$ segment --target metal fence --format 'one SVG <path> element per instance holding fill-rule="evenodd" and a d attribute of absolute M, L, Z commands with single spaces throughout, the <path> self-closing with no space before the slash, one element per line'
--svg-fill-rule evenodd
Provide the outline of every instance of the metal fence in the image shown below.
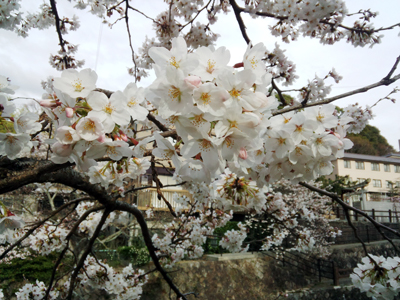
<path fill-rule="evenodd" d="M 363 210 L 363 212 L 367 213 L 369 217 L 379 222 L 390 223 L 399 223 L 400 219 L 400 212 L 398 211 L 394 211 L 390 209 L 388 210 L 377 210 L 373 209 L 371 210 Z M 364 220 L 366 221 L 368 219 L 354 211 L 349 211 L 349 215 L 351 219 L 351 220 L 360 221 Z M 344 212 L 342 208 L 340 207 L 336 207 L 333 213 L 335 217 L 341 219 L 345 219 L 346 217 Z"/>

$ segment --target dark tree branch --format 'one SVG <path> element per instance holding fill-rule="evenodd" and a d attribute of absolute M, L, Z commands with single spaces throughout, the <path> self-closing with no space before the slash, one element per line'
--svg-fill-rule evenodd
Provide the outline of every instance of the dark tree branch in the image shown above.
<path fill-rule="evenodd" d="M 70 282 L 70 286 L 69 291 L 67 297 L 68 300 L 71 300 L 73 295 L 73 291 L 75 287 L 75 282 L 77 277 L 80 270 L 83 266 L 86 259 L 88 255 L 92 250 L 92 247 L 100 232 L 102 227 L 104 224 L 108 216 L 113 209 L 113 208 L 110 204 L 105 210 L 103 214 L 101 219 L 98 224 L 93 235 L 89 241 L 85 250 L 82 254 L 74 271 L 71 277 Z"/>
<path fill-rule="evenodd" d="M 383 78 L 379 81 L 370 85 L 348 92 L 332 97 L 324 99 L 324 100 L 311 103 L 307 103 L 306 107 L 318 106 L 330 103 L 339 99 L 345 98 L 357 94 L 362 93 L 375 88 L 382 86 L 387 86 L 395 82 L 400 79 L 400 74 L 395 76 L 391 77 L 400 61 L 400 55 L 396 60 L 388 75 Z M 303 104 L 295 105 L 281 109 L 273 113 L 273 115 L 277 115 L 282 114 L 287 112 L 304 108 Z"/>
<path fill-rule="evenodd" d="M 145 241 L 147 247 L 156 267 L 168 284 L 174 291 L 178 297 L 187 300 L 187 299 L 179 290 L 168 276 L 166 272 L 161 265 L 156 254 L 146 222 L 140 210 L 127 203 L 114 200 L 120 196 L 110 196 L 105 189 L 99 185 L 90 184 L 86 176 L 74 170 L 70 167 L 59 168 L 55 168 L 53 163 L 49 162 L 46 162 L 47 169 L 51 170 L 55 169 L 55 171 L 50 173 L 36 173 L 36 176 L 30 176 L 21 184 L 14 183 L 12 188 L 5 189 L 11 191 L 30 183 L 37 182 L 50 182 L 63 184 L 70 187 L 81 190 L 97 200 L 109 211 L 118 210 L 130 212 L 136 217 L 141 228 Z M 24 167 L 30 170 L 30 163 Z M 94 242 L 93 240 L 86 249 L 87 250 Z M 80 261 L 82 261 L 82 255 Z M 78 261 L 78 267 L 80 264 Z M 70 291 L 71 296 L 72 291 Z"/>
<path fill-rule="evenodd" d="M 4 258 L 7 253 L 11 251 L 16 247 L 37 229 L 47 221 L 67 207 L 73 204 L 75 204 L 79 202 L 91 199 L 91 197 L 82 197 L 69 202 L 63 205 L 55 211 L 52 212 L 49 216 L 42 220 L 36 223 L 32 228 L 28 230 L 26 234 L 13 244 L 8 247 L 0 256 L 0 260 Z"/>
<path fill-rule="evenodd" d="M 46 292 L 44 299 L 48 299 L 54 280 L 58 266 L 59 266 L 65 254 L 69 248 L 69 243 L 72 236 L 78 228 L 79 226 L 91 213 L 104 209 L 104 207 L 95 207 L 85 211 L 85 212 L 74 225 L 66 237 L 67 244 L 66 245 L 60 254 L 54 266 Z"/>
<path fill-rule="evenodd" d="M 241 18 L 240 14 L 243 10 L 243 9 L 239 7 L 235 1 L 236 0 L 229 0 L 230 3 L 234 11 L 235 16 L 239 26 L 241 33 L 247 44 L 251 43 L 250 42 L 250 39 L 247 34 L 245 25 L 242 18 Z"/>
<path fill-rule="evenodd" d="M 182 294 L 169 277 L 167 273 L 160 264 L 158 256 L 156 254 L 156 250 L 153 245 L 148 227 L 143 215 L 139 209 L 125 202 L 117 201 L 115 203 L 115 208 L 121 211 L 127 211 L 135 216 L 141 228 L 142 233 L 144 240 L 154 264 L 157 269 L 171 288 L 176 294 L 178 298 L 181 297 L 186 300 L 185 294 Z"/>
<path fill-rule="evenodd" d="M 400 237 L 400 232 L 397 231 L 385 225 L 378 222 L 371 217 L 365 212 L 349 205 L 342 200 L 340 198 L 337 194 L 328 192 L 322 189 L 316 187 L 304 182 L 300 182 L 299 184 L 311 190 L 327 196 L 342 206 L 344 209 L 353 211 L 358 214 L 364 217 L 373 224 L 378 231 L 380 230 L 378 228 L 384 229 L 394 234 L 399 237 Z"/>
<path fill-rule="evenodd" d="M 58 34 L 59 44 L 60 45 L 63 52 L 66 53 L 65 45 L 66 43 L 62 36 L 60 25 L 61 20 L 60 20 L 57 9 L 56 2 L 55 0 L 50 0 L 51 8 L 53 13 L 55 17 L 55 23 L 57 34 Z M 66 69 L 71 68 L 69 61 L 66 56 L 62 56 L 64 57 L 62 58 L 65 64 L 65 67 Z"/>

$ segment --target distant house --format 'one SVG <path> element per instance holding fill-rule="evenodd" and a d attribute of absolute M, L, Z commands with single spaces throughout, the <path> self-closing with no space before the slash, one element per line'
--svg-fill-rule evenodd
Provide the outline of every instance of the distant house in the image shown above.
<path fill-rule="evenodd" d="M 335 175 L 342 176 L 348 176 L 350 181 L 362 182 L 369 179 L 369 184 L 359 191 L 355 193 L 346 195 L 345 200 L 352 205 L 367 210 L 374 208 L 384 210 L 393 209 L 393 193 L 400 188 L 400 153 L 395 153 L 384 156 L 375 156 L 350 153 L 345 153 L 344 157 L 333 162 L 334 166 L 334 171 L 331 176 L 334 179 Z"/>

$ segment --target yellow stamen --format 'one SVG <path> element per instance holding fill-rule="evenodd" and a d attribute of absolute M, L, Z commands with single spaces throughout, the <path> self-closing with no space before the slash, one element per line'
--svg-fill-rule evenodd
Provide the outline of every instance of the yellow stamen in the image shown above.
<path fill-rule="evenodd" d="M 128 106 L 131 107 L 135 106 L 137 103 L 136 98 L 135 97 L 131 97 L 130 101 L 128 102 Z"/>
<path fill-rule="evenodd" d="M 200 144 L 200 149 L 201 147 L 202 151 L 209 151 L 211 147 L 211 141 L 204 139 L 203 139 Z"/>
<path fill-rule="evenodd" d="M 249 60 L 251 64 L 251 67 L 254 69 L 258 68 L 257 67 L 258 60 L 255 59 L 255 56 L 252 56 L 254 57 L 250 60 Z"/>
<path fill-rule="evenodd" d="M 230 92 L 229 90 L 229 95 L 230 93 L 231 97 L 238 98 L 241 94 L 242 90 L 238 90 L 235 88 L 233 88 Z"/>
<path fill-rule="evenodd" d="M 65 134 L 65 138 L 68 142 L 72 142 L 73 141 L 72 134 L 70 132 L 66 132 Z"/>
<path fill-rule="evenodd" d="M 278 143 L 281 145 L 285 144 L 286 140 L 286 139 L 281 137 L 279 138 L 278 139 Z"/>
<path fill-rule="evenodd" d="M 75 89 L 75 92 L 81 92 L 85 87 L 82 86 L 82 81 L 79 79 L 75 80 L 75 83 L 72 84 Z"/>
<path fill-rule="evenodd" d="M 170 97 L 171 99 L 172 97 L 172 101 L 176 99 L 178 99 L 179 103 L 181 101 L 181 97 L 182 93 L 179 88 L 175 87 L 176 86 L 171 86 L 171 89 L 169 89 L 169 93 L 168 93 Z"/>
<path fill-rule="evenodd" d="M 171 65 L 178 69 L 180 66 L 178 62 L 177 62 L 175 57 L 173 55 L 170 60 L 169 59 L 170 65 Z"/>
<path fill-rule="evenodd" d="M 217 63 L 213 60 L 208 60 L 207 65 L 208 65 L 206 69 L 207 72 L 211 74 L 212 74 L 213 70 L 214 72 L 214 68 L 216 64 Z"/>
<path fill-rule="evenodd" d="M 210 102 L 211 97 L 210 94 L 206 93 L 202 93 L 200 98 L 203 102 L 203 104 L 208 105 Z"/>
<path fill-rule="evenodd" d="M 95 132 L 96 126 L 96 125 L 94 121 L 89 119 L 90 120 L 87 120 L 84 126 L 84 129 L 90 131 Z"/>
<path fill-rule="evenodd" d="M 295 125 L 296 127 L 295 132 L 300 132 L 304 131 L 304 127 L 303 129 L 302 125 Z"/>
<path fill-rule="evenodd" d="M 316 118 L 318 120 L 316 121 L 322 122 L 322 120 L 326 117 L 319 112 Z"/>
<path fill-rule="evenodd" d="M 112 113 L 114 109 L 115 108 L 110 105 L 112 104 L 108 104 L 103 110 L 108 114 L 112 114 Z"/>

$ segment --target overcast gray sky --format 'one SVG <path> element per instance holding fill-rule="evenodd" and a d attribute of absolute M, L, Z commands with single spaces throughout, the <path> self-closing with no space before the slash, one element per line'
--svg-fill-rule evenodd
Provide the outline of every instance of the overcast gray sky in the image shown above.
<path fill-rule="evenodd" d="M 316 40 L 302 38 L 287 45 L 271 35 L 267 29 L 268 23 L 265 19 L 254 19 L 244 17 L 248 33 L 254 44 L 262 41 L 270 51 L 274 48 L 275 42 L 279 42 L 289 58 L 297 64 L 297 73 L 300 77 L 292 87 L 299 88 L 303 86 L 316 75 L 325 76 L 334 67 L 343 78 L 342 82 L 333 86 L 331 96 L 339 94 L 374 83 L 386 76 L 400 52 L 399 28 L 384 32 L 382 43 L 371 48 L 355 48 L 343 41 L 332 46 L 323 46 Z M 99 76 L 98 86 L 109 90 L 122 90 L 133 79 L 127 73 L 127 68 L 132 66 L 130 52 L 124 22 L 120 22 L 111 29 L 101 23 L 100 19 L 87 13 L 73 9 L 71 3 L 65 0 L 58 2 L 60 16 L 71 16 L 75 13 L 80 17 L 81 27 L 75 32 L 71 32 L 64 38 L 73 44 L 79 44 L 77 59 L 85 59 L 85 68 L 95 69 Z M 0 29 L 0 74 L 9 77 L 14 85 L 21 86 L 16 95 L 27 97 L 40 97 L 42 93 L 40 82 L 50 75 L 59 77 L 60 73 L 48 64 L 50 53 L 55 54 L 58 50 L 58 40 L 54 27 L 47 30 L 32 30 L 27 38 L 18 37 L 16 34 Z M 400 94 L 393 96 L 398 100 L 396 104 L 386 101 L 374 108 L 375 119 L 370 124 L 379 128 L 392 146 L 399 150 L 400 128 Z M 241 35 L 233 14 L 219 15 L 219 20 L 212 29 L 221 36 L 216 43 L 217 47 L 226 46 L 231 52 L 231 64 L 239 62 L 247 46 Z M 369 8 L 373 11 L 379 11 L 379 16 L 373 21 L 376 27 L 384 27 L 400 22 L 400 0 L 377 1 L 373 0 L 352 0 L 347 2 L 348 12 L 356 12 L 362 8 Z M 385 96 L 396 86 L 400 86 L 400 82 L 390 87 L 381 87 L 369 92 L 350 97 L 336 102 L 336 105 L 343 106 L 357 102 L 364 106 L 373 104 L 379 99 Z M 146 35 L 153 36 L 151 21 L 144 19 L 141 15 L 131 12 L 131 30 L 133 37 L 133 45 L 136 50 L 140 47 Z M 140 8 L 149 15 L 155 17 L 160 7 L 166 7 L 162 0 L 142 1 L 132 1 L 132 6 Z M 35 11 L 41 1 L 22 0 L 22 3 L 27 11 Z M 139 85 L 146 86 L 151 83 L 152 78 L 143 80 Z"/>

